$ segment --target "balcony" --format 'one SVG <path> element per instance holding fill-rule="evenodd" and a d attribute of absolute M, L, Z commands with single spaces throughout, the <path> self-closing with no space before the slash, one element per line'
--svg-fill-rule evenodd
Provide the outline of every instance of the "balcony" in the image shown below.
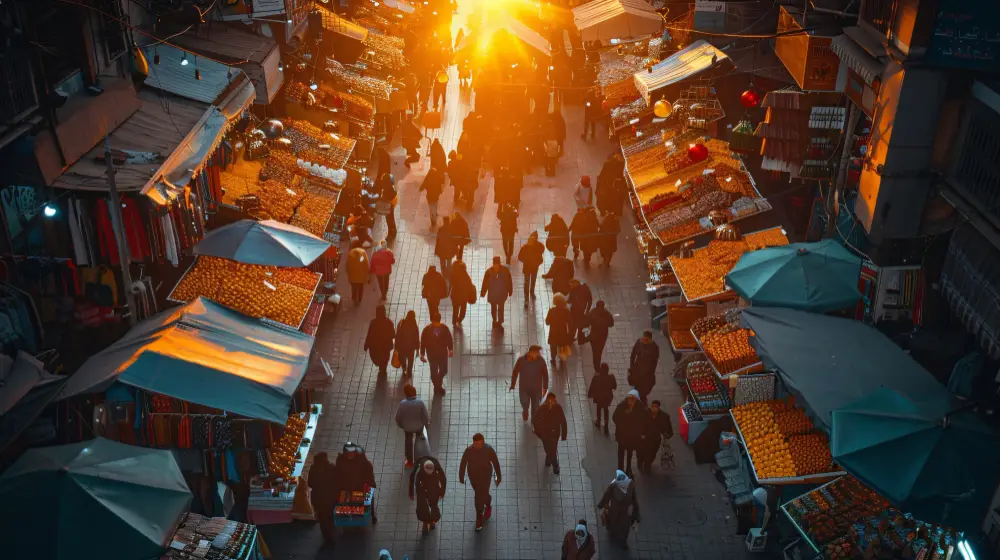
<path fill-rule="evenodd" d="M 899 0 L 863 0 L 858 20 L 866 23 L 884 36 L 888 36 L 892 28 L 896 16 Z"/>
<path fill-rule="evenodd" d="M 0 83 L 7 86 L 0 89 L 0 123 L 7 125 L 12 125 L 22 120 L 38 107 L 38 98 L 34 83 L 34 79 L 29 58 L 20 57 L 2 56 L 0 60 Z"/>

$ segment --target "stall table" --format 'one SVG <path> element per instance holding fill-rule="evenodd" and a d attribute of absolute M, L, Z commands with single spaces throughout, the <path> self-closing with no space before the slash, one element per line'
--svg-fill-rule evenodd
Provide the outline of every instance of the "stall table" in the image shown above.
<path fill-rule="evenodd" d="M 322 405 L 314 404 L 307 416 L 305 412 L 299 413 L 300 418 L 306 421 L 306 427 L 295 452 L 294 465 L 288 477 L 281 477 L 282 482 L 272 481 L 282 487 L 265 487 L 262 480 L 257 484 L 251 483 L 251 492 L 248 509 L 248 518 L 257 525 L 288 523 L 293 520 L 293 507 L 306 460 L 315 442 L 315 436 L 323 409 Z"/>
<path fill-rule="evenodd" d="M 372 506 L 375 496 L 375 488 L 371 488 L 366 491 L 357 491 L 353 492 L 343 491 L 334 510 L 334 525 L 338 527 L 360 527 L 372 525 Z"/>
<path fill-rule="evenodd" d="M 225 519 L 221 517 L 211 518 L 189 512 L 180 523 L 166 551 L 160 556 L 160 560 L 191 560 L 209 558 L 220 560 L 262 560 L 263 556 L 260 549 L 258 532 L 256 526 Z"/>

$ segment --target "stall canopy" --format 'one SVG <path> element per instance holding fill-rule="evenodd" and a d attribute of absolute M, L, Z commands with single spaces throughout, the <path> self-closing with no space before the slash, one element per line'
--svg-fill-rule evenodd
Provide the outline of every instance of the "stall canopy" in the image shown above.
<path fill-rule="evenodd" d="M 651 71 L 639 71 L 634 76 L 635 84 L 641 95 L 650 107 L 655 101 L 650 98 L 653 92 L 695 76 L 712 68 L 718 64 L 724 64 L 731 68 L 733 64 L 725 53 L 704 40 L 698 40 L 653 66 Z"/>
<path fill-rule="evenodd" d="M 159 557 L 164 551 L 193 497 L 171 452 L 130 446 L 103 439 L 27 451 L 0 478 L 0 518 L 5 520 L 0 531 L 6 558 L 31 558 L 43 560 L 97 560 L 112 557 L 127 560 L 142 560 Z"/>
<path fill-rule="evenodd" d="M 67 378 L 63 376 L 53 375 L 45 372 L 44 364 L 20 350 L 14 360 L 0 354 L 0 452 L 12 443 L 39 415 L 61 389 Z"/>
<path fill-rule="evenodd" d="M 833 411 L 871 394 L 882 387 L 892 388 L 913 399 L 933 397 L 942 391 L 943 386 L 928 372 L 889 339 L 871 326 L 858 321 L 789 309 L 752 307 L 741 312 L 741 325 L 754 331 L 750 342 L 766 366 L 777 371 L 787 387 L 802 400 L 805 408 L 813 412 L 820 426 L 829 431 Z"/>
<path fill-rule="evenodd" d="M 842 309 L 857 304 L 861 297 L 858 287 L 861 265 L 861 259 L 833 240 L 825 240 L 817 243 L 798 243 L 780 247 L 767 248 L 753 252 L 745 253 L 726 277 L 726 285 L 755 305 L 782 307 L 818 312 L 824 312 Z"/>
<path fill-rule="evenodd" d="M 583 41 L 592 41 L 599 40 L 607 42 L 613 39 L 625 39 L 660 33 L 663 20 L 652 6 L 643 0 L 595 0 L 573 8 L 574 21 Z"/>
<path fill-rule="evenodd" d="M 922 520 L 942 523 L 968 530 L 975 530 L 984 514 L 1000 475 L 1000 437 L 973 412 L 942 388 L 937 395 L 925 400 L 914 400 L 894 390 L 880 389 L 868 396 L 833 411 L 831 447 L 833 459 L 845 469 L 887 498 L 898 507 Z"/>
<path fill-rule="evenodd" d="M 287 267 L 303 267 L 308 266 L 322 255 L 330 247 L 330 243 L 300 228 L 272 220 L 258 221 L 245 219 L 214 230 L 193 248 L 196 254 L 213 256 L 250 264 Z"/>
<path fill-rule="evenodd" d="M 313 338 L 301 332 L 267 326 L 260 321 L 199 297 L 186 305 L 165 311 L 137 324 L 121 339 L 87 361 L 69 380 L 60 395 L 64 398 L 85 392 L 103 390 L 116 380 L 148 391 L 254 418 L 285 424 L 291 399 L 307 369 Z"/>

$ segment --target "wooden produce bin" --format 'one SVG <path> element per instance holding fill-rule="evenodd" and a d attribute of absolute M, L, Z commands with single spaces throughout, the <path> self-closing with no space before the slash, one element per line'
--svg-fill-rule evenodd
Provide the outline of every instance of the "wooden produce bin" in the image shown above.
<path fill-rule="evenodd" d="M 707 306 L 701 304 L 679 303 L 672 303 L 667 305 L 667 322 L 661 322 L 662 331 L 669 341 L 675 361 L 680 359 L 681 354 L 699 350 L 698 343 L 691 334 L 691 327 L 695 321 L 706 316 L 707 312 Z"/>

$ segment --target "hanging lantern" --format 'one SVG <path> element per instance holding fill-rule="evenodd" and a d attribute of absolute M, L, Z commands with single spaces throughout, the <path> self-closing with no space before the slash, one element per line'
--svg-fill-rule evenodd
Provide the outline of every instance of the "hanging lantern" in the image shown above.
<path fill-rule="evenodd" d="M 740 99 L 742 105 L 747 109 L 757 108 L 761 102 L 761 96 L 756 90 L 751 87 L 751 88 L 743 92 Z"/>
<path fill-rule="evenodd" d="M 610 111 L 611 110 L 611 106 L 609 102 L 607 100 L 603 100 L 601 104 L 602 110 L 602 111 L 606 113 Z"/>
<path fill-rule="evenodd" d="M 442 84 L 446 84 L 449 80 L 447 72 L 446 73 L 443 69 L 437 73 L 436 78 L 437 82 Z"/>
<path fill-rule="evenodd" d="M 268 139 L 275 139 L 279 137 L 283 134 L 284 127 L 282 121 L 275 119 L 270 119 L 260 127 Z"/>
<path fill-rule="evenodd" d="M 703 143 L 698 143 L 691 146 L 688 151 L 689 158 L 695 163 L 703 161 L 707 158 L 709 154 L 709 150 Z"/>
<path fill-rule="evenodd" d="M 750 154 L 759 153 L 762 146 L 762 139 L 755 136 L 755 129 L 751 121 L 747 119 L 743 119 L 731 130 L 730 137 L 730 149 L 734 152 L 742 154 Z"/>
<path fill-rule="evenodd" d="M 149 63 L 144 53 L 141 48 L 137 46 L 133 46 L 133 58 L 132 79 L 134 84 L 137 89 L 142 85 L 149 75 Z"/>
<path fill-rule="evenodd" d="M 637 127 L 634 125 L 632 125 L 631 128 L 631 132 L 634 136 L 637 132 Z"/>
<path fill-rule="evenodd" d="M 662 98 L 655 102 L 653 109 L 654 115 L 659 118 L 667 118 L 671 114 L 672 110 L 671 105 Z"/>

